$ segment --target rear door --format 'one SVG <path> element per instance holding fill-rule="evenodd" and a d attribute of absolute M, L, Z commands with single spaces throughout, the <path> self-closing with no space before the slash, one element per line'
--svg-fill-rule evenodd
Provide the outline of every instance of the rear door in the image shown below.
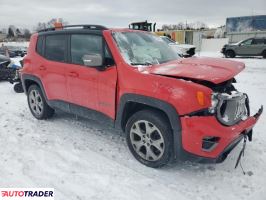
<path fill-rule="evenodd" d="M 42 82 L 47 96 L 49 100 L 60 100 L 67 101 L 68 99 L 66 83 L 65 69 L 67 54 L 67 43 L 66 36 L 62 34 L 51 35 L 43 36 L 38 38 L 37 47 L 37 52 L 44 58 L 40 58 L 38 64 L 37 62 L 36 71 L 37 75 L 41 77 Z"/>
<path fill-rule="evenodd" d="M 254 38 L 252 45 L 253 45 L 252 50 L 253 50 L 253 54 L 257 55 L 261 55 L 265 47 L 264 40 L 263 38 L 256 38 L 255 40 Z"/>

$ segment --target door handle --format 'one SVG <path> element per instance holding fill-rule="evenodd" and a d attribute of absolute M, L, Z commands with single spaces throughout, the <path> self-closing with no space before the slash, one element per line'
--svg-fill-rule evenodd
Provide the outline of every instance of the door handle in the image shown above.
<path fill-rule="evenodd" d="M 45 66 L 41 66 L 40 65 L 39 70 L 43 71 L 47 69 L 46 68 Z"/>
<path fill-rule="evenodd" d="M 79 74 L 75 72 L 72 72 L 68 73 L 68 76 L 73 77 L 78 77 L 79 75 Z"/>

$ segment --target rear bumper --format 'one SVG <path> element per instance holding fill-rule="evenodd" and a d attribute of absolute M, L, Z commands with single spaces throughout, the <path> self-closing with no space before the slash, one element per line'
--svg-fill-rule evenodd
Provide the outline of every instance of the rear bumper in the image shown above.
<path fill-rule="evenodd" d="M 242 121 L 235 125 L 231 126 L 225 126 L 219 123 L 215 117 L 216 116 L 203 116 L 183 117 L 181 118 L 182 128 L 182 150 L 183 148 L 182 156 L 181 160 L 187 160 L 205 163 L 218 163 L 224 161 L 229 153 L 232 151 L 243 138 L 244 134 L 248 135 L 249 139 L 252 139 L 252 129 L 258 120 L 263 110 L 262 107 L 255 115 L 250 117 L 244 121 Z M 213 137 L 218 138 L 214 146 L 209 150 L 203 149 L 203 142 L 205 137 Z"/>
<path fill-rule="evenodd" d="M 195 55 L 195 48 L 191 48 L 189 49 L 184 53 L 183 54 L 184 57 L 190 57 L 194 55 Z"/>
<path fill-rule="evenodd" d="M 223 54 L 225 54 L 225 50 L 227 49 L 223 48 L 221 50 L 222 55 Z"/>

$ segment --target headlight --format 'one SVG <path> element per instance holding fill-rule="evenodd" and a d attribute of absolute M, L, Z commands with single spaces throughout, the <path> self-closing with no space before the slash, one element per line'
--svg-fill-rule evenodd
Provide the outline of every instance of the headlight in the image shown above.
<path fill-rule="evenodd" d="M 217 106 L 219 102 L 218 97 L 217 99 L 218 93 L 213 93 L 211 97 L 211 107 L 208 108 L 210 109 L 208 109 L 210 113 L 215 113 L 216 111 Z"/>

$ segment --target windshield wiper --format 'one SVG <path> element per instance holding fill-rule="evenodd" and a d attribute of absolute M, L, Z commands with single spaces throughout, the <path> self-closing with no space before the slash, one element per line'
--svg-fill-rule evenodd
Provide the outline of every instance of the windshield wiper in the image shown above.
<path fill-rule="evenodd" d="M 153 64 L 149 62 L 139 63 L 135 62 L 134 64 L 134 62 L 129 64 L 134 65 L 144 65 L 148 66 L 149 65 L 153 65 Z"/>

